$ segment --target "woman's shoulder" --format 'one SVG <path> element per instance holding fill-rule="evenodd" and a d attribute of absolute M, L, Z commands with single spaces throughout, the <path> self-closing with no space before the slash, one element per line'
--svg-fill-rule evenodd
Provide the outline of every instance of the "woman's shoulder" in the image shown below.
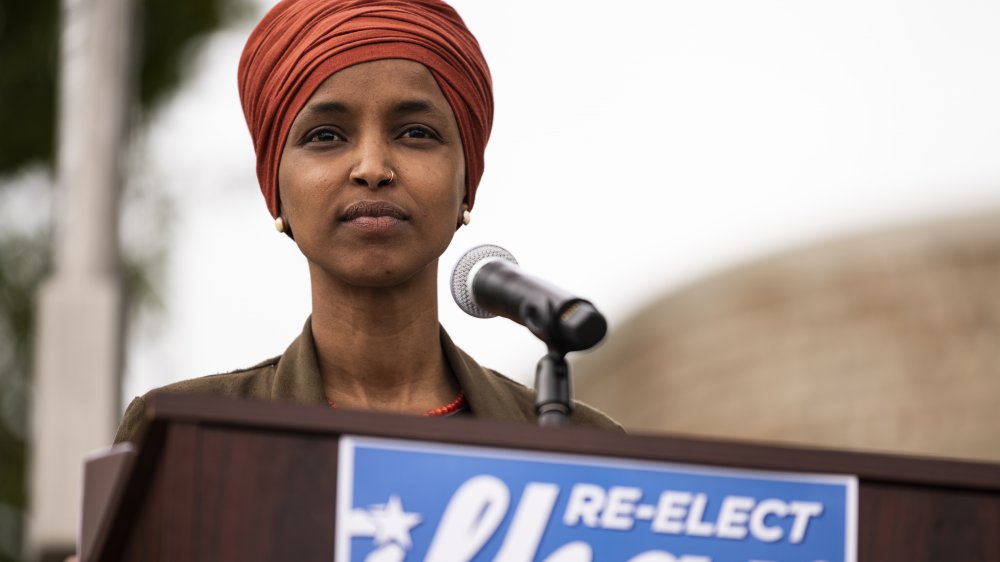
<path fill-rule="evenodd" d="M 239 398 L 269 398 L 274 375 L 279 357 L 274 357 L 250 367 L 219 374 L 209 375 L 175 382 L 149 391 L 143 395 L 137 396 L 131 401 L 122 418 L 115 436 L 114 443 L 126 441 L 135 442 L 144 419 L 146 398 L 152 394 L 161 392 L 206 394 Z"/>

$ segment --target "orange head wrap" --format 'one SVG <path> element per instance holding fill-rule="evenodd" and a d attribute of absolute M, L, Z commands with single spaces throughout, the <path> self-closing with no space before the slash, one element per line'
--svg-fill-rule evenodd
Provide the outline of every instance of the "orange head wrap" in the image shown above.
<path fill-rule="evenodd" d="M 467 201 L 470 209 L 483 171 L 483 154 L 492 127 L 493 107 L 491 76 L 478 44 L 455 10 L 440 0 L 283 0 L 273 7 L 252 32 L 244 48 L 239 65 L 238 78 L 241 101 L 257 155 L 257 176 L 272 216 L 278 217 L 280 207 L 277 180 L 282 151 L 292 122 L 319 85 L 332 74 L 352 65 L 380 59 L 396 58 L 416 61 L 428 68 L 454 112 L 461 136 L 466 168 Z"/>

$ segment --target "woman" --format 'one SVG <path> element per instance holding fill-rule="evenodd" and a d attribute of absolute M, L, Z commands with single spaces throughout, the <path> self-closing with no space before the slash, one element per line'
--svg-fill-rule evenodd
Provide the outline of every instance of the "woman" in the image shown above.
<path fill-rule="evenodd" d="M 291 237 L 308 260 L 312 293 L 312 314 L 303 331 L 283 355 L 248 369 L 171 384 L 162 390 L 209 393 L 235 397 L 321 403 L 336 407 L 431 415 L 466 413 L 485 418 L 534 421 L 533 391 L 478 364 L 454 345 L 439 325 L 436 299 L 438 261 L 458 227 L 469 224 L 493 116 L 491 78 L 477 42 L 451 7 L 438 0 L 286 0 L 275 6 L 253 30 L 238 67 L 241 101 L 256 151 L 258 179 L 278 230 Z M 135 440 L 145 401 L 139 396 L 129 405 L 115 441 Z M 593 408 L 578 404 L 570 421 L 605 428 L 619 427 Z"/>

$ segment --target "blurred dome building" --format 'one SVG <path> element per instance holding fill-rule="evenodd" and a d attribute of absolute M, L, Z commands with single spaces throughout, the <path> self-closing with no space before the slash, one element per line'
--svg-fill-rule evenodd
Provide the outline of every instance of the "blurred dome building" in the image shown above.
<path fill-rule="evenodd" d="M 605 345 L 574 364 L 576 396 L 607 411 L 631 430 L 836 448 L 1000 461 L 1000 213 L 994 213 L 856 237 L 775 256 L 729 271 L 665 296 L 614 329 Z"/>

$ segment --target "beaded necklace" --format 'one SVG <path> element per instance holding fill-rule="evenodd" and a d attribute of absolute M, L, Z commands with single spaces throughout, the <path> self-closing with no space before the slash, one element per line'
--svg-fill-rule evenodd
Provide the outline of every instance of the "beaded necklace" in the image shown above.
<path fill-rule="evenodd" d="M 466 405 L 466 400 L 464 392 L 459 392 L 456 398 L 451 402 L 443 406 L 429 410 L 421 415 L 427 417 L 445 416 L 460 411 Z M 328 405 L 332 408 L 337 408 L 337 407 L 332 400 L 328 400 Z"/>

